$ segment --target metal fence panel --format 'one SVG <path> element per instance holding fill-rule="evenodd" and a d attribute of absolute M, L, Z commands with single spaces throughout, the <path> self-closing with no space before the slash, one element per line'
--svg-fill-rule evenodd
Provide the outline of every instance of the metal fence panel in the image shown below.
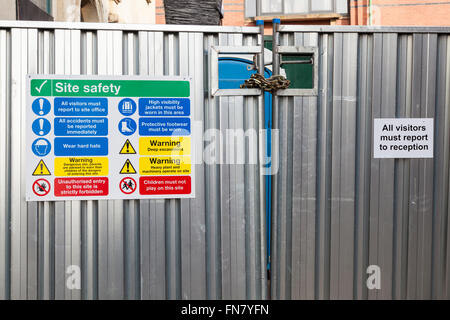
<path fill-rule="evenodd" d="M 261 230 L 261 201 L 259 193 L 260 174 L 258 165 L 198 164 L 196 170 L 196 198 L 191 200 L 69 201 L 37 203 L 25 202 L 25 171 L 26 157 L 24 128 L 25 110 L 25 77 L 27 73 L 56 74 L 147 75 L 151 76 L 184 75 L 194 77 L 193 104 L 200 137 L 206 129 L 258 129 L 258 97 L 211 98 L 208 94 L 208 50 L 211 45 L 257 45 L 259 28 L 179 26 L 158 26 L 5 22 L 0 24 L 0 299 L 266 299 L 265 255 L 261 256 L 265 241 L 265 230 Z M 73 265 L 81 267 L 81 290 L 72 290 L 67 287 L 68 268 Z M 250 148 L 258 150 L 257 142 L 236 144 L 234 150 L 224 149 L 222 153 L 248 154 Z M 197 160 L 203 156 L 205 143 L 196 144 Z M 214 143 L 218 151 L 223 146 L 218 138 Z"/>
<path fill-rule="evenodd" d="M 450 30 L 443 28 L 382 28 L 281 26 L 281 46 L 314 45 L 319 46 L 319 96 L 315 97 L 280 97 L 279 119 L 281 156 L 277 192 L 273 194 L 272 281 L 271 295 L 276 299 L 450 299 L 450 279 L 448 275 L 450 250 L 448 232 L 449 192 Z M 435 159 L 372 159 L 372 129 L 373 118 L 430 117 L 435 119 Z M 381 290 L 367 290 L 367 267 L 371 265 L 378 265 L 381 269 Z"/>
<path fill-rule="evenodd" d="M 318 65 L 319 95 L 315 97 L 281 97 L 278 121 L 281 157 L 273 209 L 272 298 L 280 299 L 448 299 L 450 292 L 449 183 L 450 129 L 450 34 L 443 28 L 406 28 L 306 27 L 282 26 L 281 45 L 319 46 Z M 24 201 L 26 151 L 24 147 L 25 74 L 29 73 L 129 75 L 188 75 L 194 78 L 194 105 L 201 130 L 258 129 L 258 97 L 213 97 L 208 96 L 208 49 L 213 45 L 227 46 L 256 45 L 258 29 L 247 28 L 189 27 L 185 30 L 176 26 L 73 25 L 9 22 L 0 26 L 0 299 L 238 299 L 266 297 L 265 260 L 264 250 L 265 234 L 260 195 L 260 172 L 256 165 L 198 165 L 196 172 L 198 196 L 193 200 L 97 201 L 79 201 L 28 203 Z M 435 117 L 435 159 L 396 160 L 372 158 L 372 122 L 377 117 Z M 222 147 L 232 145 L 229 136 L 211 138 L 195 150 L 201 158 L 205 146 L 215 146 L 219 156 L 225 158 L 248 153 L 257 145 L 237 144 L 232 151 Z M 370 265 L 381 266 L 381 290 L 368 290 L 366 269 Z M 67 267 L 80 266 L 82 278 L 82 290 L 70 290 L 67 286 Z"/>

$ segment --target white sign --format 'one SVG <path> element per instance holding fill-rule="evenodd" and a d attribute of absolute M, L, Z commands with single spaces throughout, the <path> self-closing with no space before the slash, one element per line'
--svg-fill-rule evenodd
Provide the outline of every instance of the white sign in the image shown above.
<path fill-rule="evenodd" d="M 192 121 L 194 109 L 191 104 L 192 87 L 190 77 L 162 77 L 154 78 L 130 76 L 87 76 L 29 75 L 27 79 L 27 104 L 26 108 L 27 126 L 26 156 L 27 160 L 27 182 L 26 201 L 39 201 L 184 198 L 195 197 L 195 175 Z"/>
<path fill-rule="evenodd" d="M 374 158 L 433 158 L 434 119 L 430 118 L 406 118 L 400 119 L 374 119 Z"/>

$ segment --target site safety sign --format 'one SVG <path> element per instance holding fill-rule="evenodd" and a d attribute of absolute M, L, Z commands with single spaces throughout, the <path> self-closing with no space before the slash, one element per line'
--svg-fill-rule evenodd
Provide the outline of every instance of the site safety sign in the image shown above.
<path fill-rule="evenodd" d="M 191 198 L 195 196 L 195 168 L 193 160 L 193 109 L 191 103 L 191 79 L 186 77 L 162 77 L 156 78 L 121 76 L 116 77 L 100 76 L 88 76 L 28 75 L 27 83 L 26 127 L 27 181 L 26 201 L 37 201 L 117 199 Z"/>

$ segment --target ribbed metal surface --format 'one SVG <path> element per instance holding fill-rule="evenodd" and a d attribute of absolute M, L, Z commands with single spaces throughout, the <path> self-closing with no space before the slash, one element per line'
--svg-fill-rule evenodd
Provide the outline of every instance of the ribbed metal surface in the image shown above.
<path fill-rule="evenodd" d="M 25 147 L 25 77 L 27 73 L 50 74 L 153 75 L 184 75 L 193 77 L 195 118 L 200 124 L 199 137 L 203 129 L 218 128 L 258 129 L 258 97 L 209 98 L 207 94 L 208 87 L 207 53 L 210 45 L 257 45 L 258 28 L 183 27 L 182 31 L 170 26 L 165 30 L 160 26 L 128 27 L 105 25 L 60 24 L 42 23 L 30 25 L 13 22 L 10 28 L 5 21 L 0 28 L 0 299 L 225 299 L 266 298 L 265 263 L 261 248 L 265 242 L 265 231 L 261 232 L 259 185 L 260 181 L 257 165 L 198 165 L 196 172 L 196 198 L 191 200 L 125 201 L 75 201 L 38 203 L 25 201 L 25 167 L 27 151 Z M 68 290 L 66 268 L 72 265 L 80 266 L 82 275 L 82 290 Z M 258 146 L 247 143 L 235 145 L 234 154 L 245 154 Z M 204 144 L 196 145 L 197 159 L 202 157 Z M 218 138 L 217 147 L 222 146 Z"/>
<path fill-rule="evenodd" d="M 450 30 L 403 28 L 401 33 L 382 28 L 370 29 L 286 26 L 281 28 L 281 45 L 319 46 L 319 95 L 315 97 L 280 97 L 279 119 L 281 160 L 276 191 L 273 195 L 272 284 L 272 297 L 278 299 L 450 299 L 449 177 L 450 129 Z M 372 158 L 372 133 L 373 118 L 408 117 L 435 118 L 435 159 L 411 159 L 401 160 Z M 368 290 L 366 269 L 369 265 L 378 265 L 381 269 L 381 290 Z"/>

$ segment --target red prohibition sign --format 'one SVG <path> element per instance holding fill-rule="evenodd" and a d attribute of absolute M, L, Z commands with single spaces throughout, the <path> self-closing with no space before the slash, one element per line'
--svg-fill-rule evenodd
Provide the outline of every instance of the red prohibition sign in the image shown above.
<path fill-rule="evenodd" d="M 121 180 L 119 186 L 121 191 L 125 194 L 130 194 L 134 193 L 137 187 L 136 181 L 132 178 L 130 177 L 126 177 Z"/>
<path fill-rule="evenodd" d="M 51 187 L 50 183 L 47 180 L 43 179 L 37 179 L 33 184 L 33 192 L 38 196 L 42 197 L 48 195 L 50 191 Z"/>

